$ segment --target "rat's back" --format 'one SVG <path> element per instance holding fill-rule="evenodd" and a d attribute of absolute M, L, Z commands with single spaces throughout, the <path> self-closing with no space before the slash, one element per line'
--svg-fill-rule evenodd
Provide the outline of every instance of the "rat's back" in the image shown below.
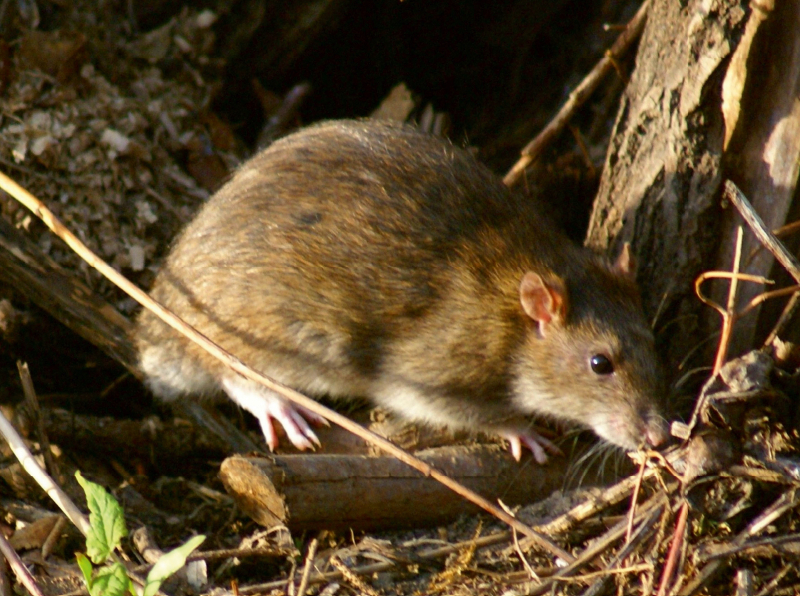
<path fill-rule="evenodd" d="M 435 309 L 453 279 L 453 266 L 468 266 L 478 275 L 491 276 L 497 251 L 509 249 L 500 238 L 504 228 L 520 225 L 525 215 L 489 172 L 464 151 L 403 125 L 371 121 L 338 121 L 310 127 L 277 142 L 245 164 L 208 203 L 177 240 L 152 289 L 153 296 L 199 330 L 258 370 L 276 372 L 278 380 L 312 393 L 364 394 L 370 376 L 377 373 L 389 343 Z M 219 389 L 214 377 L 223 366 L 145 311 L 139 318 L 137 337 L 143 369 L 156 393 L 169 399 L 184 393 L 209 394 Z M 306 364 L 298 371 L 298 359 Z"/>

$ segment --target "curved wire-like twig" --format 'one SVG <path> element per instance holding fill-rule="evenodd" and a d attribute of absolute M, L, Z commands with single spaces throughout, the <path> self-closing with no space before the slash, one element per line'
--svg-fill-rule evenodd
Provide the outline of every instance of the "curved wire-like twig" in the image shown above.
<path fill-rule="evenodd" d="M 727 310 L 704 294 L 701 289 L 701 285 L 709 279 L 736 279 L 740 281 L 746 281 L 766 285 L 775 283 L 774 281 L 761 276 L 739 273 L 735 274 L 731 272 L 721 271 L 708 271 L 700 274 L 695 281 L 695 292 L 698 298 L 704 303 L 713 308 L 724 316 Z"/>

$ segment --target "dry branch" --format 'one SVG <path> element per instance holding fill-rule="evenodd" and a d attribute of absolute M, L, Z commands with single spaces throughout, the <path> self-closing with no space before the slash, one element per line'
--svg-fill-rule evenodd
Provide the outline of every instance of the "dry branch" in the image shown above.
<path fill-rule="evenodd" d="M 138 375 L 134 349 L 129 339 L 131 323 L 107 302 L 97 296 L 74 274 L 62 268 L 54 262 L 31 240 L 0 216 L 0 278 L 80 336 L 96 346 L 125 367 L 133 374 Z"/>
<path fill-rule="evenodd" d="M 724 186 L 725 196 L 736 208 L 742 217 L 747 223 L 755 236 L 769 251 L 796 281 L 800 285 L 800 263 L 769 230 L 764 222 L 742 191 L 731 181 L 726 181 Z"/>
<path fill-rule="evenodd" d="M 223 462 L 219 473 L 224 485 L 243 511 L 260 524 L 269 527 L 287 524 L 290 528 L 371 529 L 421 527 L 448 523 L 460 514 L 476 511 L 476 507 L 393 458 L 334 454 L 322 454 L 261 457 L 234 456 Z M 544 498 L 563 485 L 564 471 L 562 461 L 545 465 L 519 465 L 498 445 L 476 445 L 471 447 L 455 446 L 430 449 L 415 454 L 423 461 L 492 501 L 500 497 L 505 504 L 514 505 Z M 588 477 L 597 478 L 596 471 L 590 471 Z"/>

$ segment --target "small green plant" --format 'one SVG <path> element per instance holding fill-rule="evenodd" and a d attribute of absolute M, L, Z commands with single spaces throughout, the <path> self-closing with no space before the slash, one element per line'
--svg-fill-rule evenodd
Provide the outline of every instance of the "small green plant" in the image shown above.
<path fill-rule="evenodd" d="M 86 554 L 76 552 L 76 558 L 91 596 L 125 596 L 129 594 L 136 594 L 133 584 L 124 566 L 118 561 L 109 561 L 113 552 L 119 545 L 122 538 L 127 535 L 122 508 L 116 500 L 101 486 L 85 479 L 78 471 L 75 476 L 85 492 L 90 513 L 89 519 L 91 528 L 86 538 Z M 205 540 L 205 536 L 198 535 L 161 557 L 148 573 L 142 596 L 154 596 L 163 582 L 184 565 L 187 557 Z"/>

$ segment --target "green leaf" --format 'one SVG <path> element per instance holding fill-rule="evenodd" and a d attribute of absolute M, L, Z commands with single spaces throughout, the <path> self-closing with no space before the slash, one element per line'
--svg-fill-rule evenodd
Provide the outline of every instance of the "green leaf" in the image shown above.
<path fill-rule="evenodd" d="M 117 562 L 110 566 L 99 569 L 93 583 L 92 589 L 90 591 L 91 596 L 124 596 L 130 593 L 131 583 L 125 568 L 121 563 Z"/>
<path fill-rule="evenodd" d="M 127 535 L 123 512 L 118 502 L 101 486 L 83 478 L 80 472 L 76 472 L 76 477 L 85 492 L 90 513 L 89 519 L 91 528 L 86 537 L 86 547 L 89 558 L 96 564 L 101 564 L 107 560 L 113 550 L 119 545 L 121 538 Z"/>
<path fill-rule="evenodd" d="M 85 555 L 81 553 L 76 553 L 76 557 L 78 565 L 83 575 L 86 586 L 90 593 L 92 592 L 92 588 L 93 584 L 92 574 L 93 568 L 91 563 Z"/>
<path fill-rule="evenodd" d="M 205 540 L 205 536 L 201 535 L 197 535 L 190 539 L 184 544 L 163 555 L 154 565 L 148 574 L 145 587 L 144 586 L 143 596 L 154 596 L 164 581 L 184 565 L 187 557 Z"/>

